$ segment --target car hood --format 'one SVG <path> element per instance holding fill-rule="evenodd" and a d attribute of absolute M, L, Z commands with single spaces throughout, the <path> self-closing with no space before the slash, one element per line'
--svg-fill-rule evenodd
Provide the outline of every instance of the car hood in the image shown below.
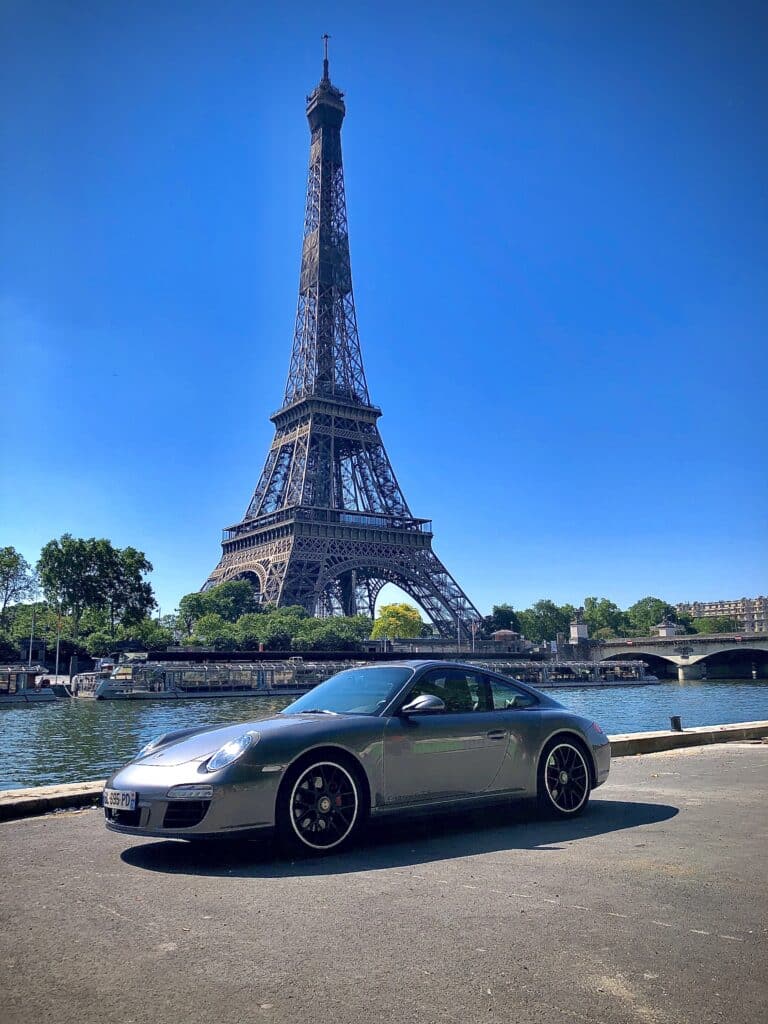
<path fill-rule="evenodd" d="M 330 716 L 307 714 L 286 716 L 278 715 L 269 718 L 213 728 L 207 728 L 157 749 L 138 759 L 136 763 L 151 766 L 172 766 L 207 758 L 228 742 L 237 738 L 250 731 L 258 733 L 261 737 L 290 728 L 298 728 L 316 722 L 320 719 L 329 720 Z"/>

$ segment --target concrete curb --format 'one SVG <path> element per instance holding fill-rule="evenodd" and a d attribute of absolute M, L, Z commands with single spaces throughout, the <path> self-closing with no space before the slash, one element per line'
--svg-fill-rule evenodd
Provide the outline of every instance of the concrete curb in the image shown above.
<path fill-rule="evenodd" d="M 610 736 L 612 757 L 630 756 L 701 745 L 759 739 L 768 736 L 768 721 L 759 721 L 715 726 L 697 727 L 686 729 L 682 732 L 664 731 L 645 732 Z"/>
<path fill-rule="evenodd" d="M 610 736 L 612 757 L 630 756 L 701 745 L 723 743 L 768 737 L 768 720 L 717 726 L 691 728 L 682 732 L 664 731 L 635 733 Z M 0 791 L 0 822 L 44 814 L 56 810 L 99 805 L 105 780 L 22 789 Z"/>
<path fill-rule="evenodd" d="M 106 780 L 0 791 L 0 821 L 22 818 L 48 813 L 55 810 L 76 808 L 98 805 Z"/>

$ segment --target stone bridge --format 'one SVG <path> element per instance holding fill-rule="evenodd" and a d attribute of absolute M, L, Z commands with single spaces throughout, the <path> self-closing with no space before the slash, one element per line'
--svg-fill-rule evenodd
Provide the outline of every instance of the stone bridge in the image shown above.
<path fill-rule="evenodd" d="M 598 661 L 617 660 L 631 658 L 645 661 L 656 674 L 667 674 L 670 667 L 676 667 L 679 681 L 721 676 L 725 677 L 746 675 L 752 678 L 768 678 L 768 635 L 764 633 L 754 634 L 747 633 L 619 639 L 600 642 L 594 649 L 594 658 Z"/>

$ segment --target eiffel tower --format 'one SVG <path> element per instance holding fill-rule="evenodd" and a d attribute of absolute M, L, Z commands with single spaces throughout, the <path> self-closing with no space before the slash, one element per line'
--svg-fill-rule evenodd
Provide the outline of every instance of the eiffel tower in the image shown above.
<path fill-rule="evenodd" d="M 352 287 L 340 129 L 346 112 L 342 93 L 329 81 L 326 37 L 322 79 L 306 100 L 311 139 L 298 304 L 289 373 L 282 408 L 271 417 L 276 432 L 257 485 L 242 521 L 224 530 L 221 560 L 202 589 L 233 579 L 250 579 L 266 603 L 303 606 L 311 615 L 373 614 L 377 595 L 387 581 L 397 585 L 423 608 L 442 637 L 464 637 L 481 616 L 432 550 L 431 521 L 412 516 L 392 468 L 376 423 L 382 411 L 371 403 L 362 361 Z"/>

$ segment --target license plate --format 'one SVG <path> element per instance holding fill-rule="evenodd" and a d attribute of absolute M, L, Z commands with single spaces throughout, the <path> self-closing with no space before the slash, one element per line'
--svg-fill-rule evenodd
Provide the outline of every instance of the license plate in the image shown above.
<path fill-rule="evenodd" d="M 136 806 L 137 796 L 136 792 L 122 791 L 111 789 L 105 789 L 103 795 L 103 806 L 116 810 L 135 810 Z"/>

